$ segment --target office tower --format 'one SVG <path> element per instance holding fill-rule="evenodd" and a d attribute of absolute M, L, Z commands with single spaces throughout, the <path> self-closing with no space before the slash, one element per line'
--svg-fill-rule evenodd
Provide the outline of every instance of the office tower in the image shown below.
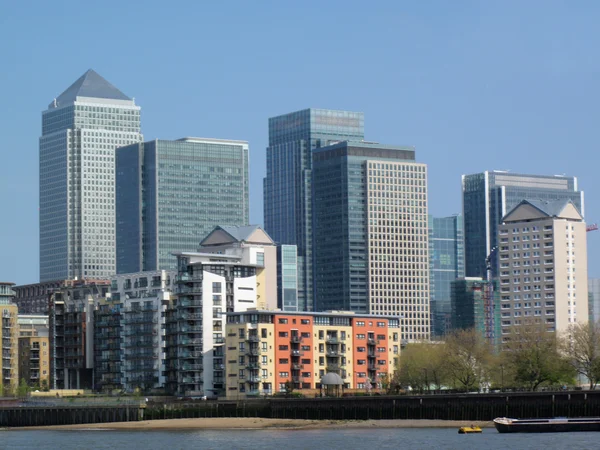
<path fill-rule="evenodd" d="M 467 277 L 479 277 L 486 278 L 486 259 L 497 245 L 496 237 L 498 226 L 504 216 L 523 199 L 549 201 L 571 199 L 583 217 L 584 213 L 584 201 L 583 192 L 578 190 L 577 177 L 529 175 L 511 173 L 504 171 L 487 171 L 482 173 L 462 176 L 463 208 L 465 244 L 465 272 Z M 494 257 L 492 259 L 494 274 L 497 274 Z"/>
<path fill-rule="evenodd" d="M 600 278 L 588 278 L 588 296 L 589 300 L 588 304 L 589 314 L 589 320 L 596 323 L 600 320 Z"/>
<path fill-rule="evenodd" d="M 316 311 L 348 310 L 363 314 L 403 315 L 402 338 L 411 341 L 430 338 L 429 293 L 429 260 L 427 206 L 427 166 L 415 161 L 415 150 L 407 147 L 395 147 L 363 142 L 342 142 L 315 150 L 313 154 L 313 212 L 314 260 Z"/>
<path fill-rule="evenodd" d="M 2 311 L 0 333 L 0 338 L 2 342 L 3 357 L 0 363 L 0 369 L 2 376 L 1 383 L 5 390 L 15 389 L 18 385 L 19 381 L 18 347 L 19 329 L 17 320 L 18 314 L 17 305 L 13 303 L 14 295 L 12 288 L 15 283 L 7 282 L 0 282 L 0 308 Z"/>
<path fill-rule="evenodd" d="M 430 214 L 429 219 L 430 278 L 430 297 L 431 329 L 432 335 L 442 338 L 451 327 L 451 282 L 464 276 L 464 245 L 463 222 L 461 215 L 440 218 L 432 217 Z"/>
<path fill-rule="evenodd" d="M 218 224 L 239 226 L 248 224 L 249 217 L 248 170 L 248 145 L 246 141 L 194 138 L 184 138 L 174 141 L 158 140 L 135 144 L 118 149 L 116 157 L 117 273 L 130 273 L 143 271 L 176 269 L 176 259 L 171 253 L 197 249 L 199 242 Z"/>
<path fill-rule="evenodd" d="M 18 314 L 19 336 L 19 352 L 18 356 L 19 366 L 19 380 L 24 379 L 29 386 L 38 388 L 42 390 L 50 388 L 50 371 L 49 319 L 47 315 L 24 315 Z"/>
<path fill-rule="evenodd" d="M 140 131 L 140 106 L 92 70 L 88 71 L 52 102 L 42 114 L 42 134 L 39 145 L 40 191 L 40 281 L 47 281 L 83 278 L 106 278 L 115 273 L 115 192 L 114 159 L 115 148 L 143 140 Z"/>
<path fill-rule="evenodd" d="M 499 270 L 502 322 L 502 334 L 506 338 L 512 328 L 531 323 L 545 324 L 549 331 L 563 332 L 573 323 L 584 323 L 588 321 L 588 289 L 587 266 L 586 228 L 583 218 L 571 200 L 557 200 L 548 202 L 531 200 L 523 200 L 504 217 L 502 225 L 498 227 L 499 255 Z"/>
<path fill-rule="evenodd" d="M 264 396 L 286 391 L 291 382 L 295 391 L 307 391 L 311 394 L 320 387 L 322 378 L 327 374 L 337 374 L 341 379 L 344 388 L 369 391 L 371 385 L 376 390 L 386 376 L 392 377 L 397 365 L 400 352 L 400 319 L 396 316 L 381 316 L 363 315 L 345 312 L 309 313 L 253 310 L 253 311 L 226 313 L 226 398 L 233 400 Z"/>
<path fill-rule="evenodd" d="M 312 180 L 312 153 L 314 149 L 339 141 L 350 140 L 359 141 L 364 139 L 364 113 L 315 109 L 307 109 L 269 119 L 269 145 L 266 152 L 267 160 L 266 176 L 264 180 L 264 214 L 265 230 L 278 245 L 296 245 L 298 252 L 298 293 L 300 310 L 309 311 L 313 309 L 312 234 L 311 190 Z"/>
<path fill-rule="evenodd" d="M 298 268 L 297 247 L 294 245 L 279 245 L 277 248 L 277 307 L 283 311 L 292 312 L 296 312 L 301 311 L 298 296 Z"/>
<path fill-rule="evenodd" d="M 496 346 L 500 341 L 500 304 L 496 281 L 489 281 L 475 277 L 465 277 L 451 281 L 451 330 L 461 330 L 476 329 L 491 345 Z"/>

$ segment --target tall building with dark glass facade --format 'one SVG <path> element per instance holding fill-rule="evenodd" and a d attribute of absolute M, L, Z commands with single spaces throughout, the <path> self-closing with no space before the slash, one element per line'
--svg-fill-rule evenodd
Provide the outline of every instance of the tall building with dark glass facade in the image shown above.
<path fill-rule="evenodd" d="M 249 219 L 248 160 L 248 144 L 244 141 L 196 138 L 184 138 L 176 141 L 156 140 L 118 148 L 116 159 L 117 273 L 130 273 L 144 271 L 176 269 L 176 257 L 171 253 L 197 250 L 200 242 L 218 225 L 247 226 Z"/>
<path fill-rule="evenodd" d="M 115 148 L 142 141 L 140 130 L 140 108 L 134 101 L 92 70 L 89 70 L 51 103 L 42 114 L 42 135 L 39 141 L 39 171 L 40 187 L 39 210 L 40 232 L 40 281 L 46 281 L 87 278 L 108 278 L 116 272 L 115 248 Z"/>
<path fill-rule="evenodd" d="M 502 218 L 514 207 L 523 200 L 540 200 L 544 201 L 561 200 L 571 200 L 584 216 L 584 200 L 583 191 L 578 190 L 578 182 L 577 177 L 532 175 L 519 174 L 502 171 L 486 171 L 482 173 L 462 176 L 462 187 L 465 245 L 465 272 L 467 277 L 486 277 L 486 258 L 497 245 L 497 230 Z M 494 274 L 498 273 L 494 264 Z"/>
<path fill-rule="evenodd" d="M 311 203 L 312 181 L 312 150 L 340 141 L 349 140 L 364 140 L 364 113 L 315 109 L 306 109 L 269 119 L 269 145 L 266 153 L 267 161 L 266 176 L 264 180 L 264 214 L 265 230 L 278 245 L 288 244 L 297 246 L 298 282 L 299 309 L 303 311 L 313 310 L 313 277 L 312 260 L 313 256 L 312 233 L 312 207 Z"/>
<path fill-rule="evenodd" d="M 464 246 L 463 222 L 461 214 L 440 218 L 429 216 L 430 277 L 430 287 L 432 335 L 439 337 L 444 337 L 451 327 L 451 283 L 458 278 L 464 277 Z"/>
<path fill-rule="evenodd" d="M 400 147 L 361 142 L 342 142 L 314 150 L 312 170 L 315 301 L 316 311 L 348 310 L 360 313 L 402 316 L 402 337 L 409 341 L 428 339 L 430 335 L 429 260 L 427 206 L 427 165 L 415 162 L 415 150 L 410 147 Z"/>

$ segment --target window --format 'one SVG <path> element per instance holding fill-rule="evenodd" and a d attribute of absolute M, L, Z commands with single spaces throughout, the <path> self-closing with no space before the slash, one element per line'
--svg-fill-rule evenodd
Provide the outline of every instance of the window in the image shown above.
<path fill-rule="evenodd" d="M 214 282 L 213 281 L 212 286 L 213 293 L 219 293 L 223 292 L 221 290 L 222 286 L 220 282 Z"/>
<path fill-rule="evenodd" d="M 279 324 L 286 324 L 288 323 L 288 319 L 286 318 L 279 318 L 278 321 Z"/>

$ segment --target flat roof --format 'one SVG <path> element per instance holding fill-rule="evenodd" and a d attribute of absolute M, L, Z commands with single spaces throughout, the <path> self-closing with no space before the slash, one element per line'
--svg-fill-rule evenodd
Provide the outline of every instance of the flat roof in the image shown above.
<path fill-rule="evenodd" d="M 378 315 L 362 314 L 349 311 L 335 311 L 313 312 L 293 312 L 278 310 L 262 310 L 250 309 L 242 312 L 231 312 L 223 313 L 228 316 L 232 316 L 248 314 L 275 315 L 286 315 L 309 316 L 319 316 L 323 317 L 336 316 L 340 316 L 352 318 L 387 319 L 402 319 L 403 315 Z"/>

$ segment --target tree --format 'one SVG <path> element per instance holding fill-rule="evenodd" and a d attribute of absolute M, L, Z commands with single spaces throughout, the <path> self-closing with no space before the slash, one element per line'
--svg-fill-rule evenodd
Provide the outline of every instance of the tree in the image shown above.
<path fill-rule="evenodd" d="M 512 329 L 508 340 L 504 345 L 508 361 L 514 373 L 515 382 L 521 384 L 534 391 L 541 385 L 547 383 L 553 384 L 572 380 L 574 373 L 566 358 L 562 356 L 559 350 L 557 334 L 553 332 L 549 332 L 544 324 L 524 324 Z"/>
<path fill-rule="evenodd" d="M 47 379 L 42 379 L 40 385 L 40 390 L 44 392 L 45 392 L 49 391 L 49 384 Z"/>
<path fill-rule="evenodd" d="M 17 390 L 17 394 L 19 398 L 26 398 L 30 390 L 26 380 L 22 377 L 18 386 Z"/>
<path fill-rule="evenodd" d="M 594 390 L 600 379 L 600 324 L 592 322 L 574 324 L 570 326 L 566 334 L 562 336 L 561 343 L 561 350 L 577 373 L 586 377 L 589 381 L 590 385 L 590 389 Z"/>
<path fill-rule="evenodd" d="M 467 391 L 482 387 L 485 381 L 489 381 L 489 374 L 490 364 L 493 352 L 492 347 L 478 331 L 474 329 L 458 330 L 448 336 L 446 340 L 446 366 L 449 374 L 455 382 Z"/>
<path fill-rule="evenodd" d="M 295 388 L 295 386 L 294 382 L 290 379 L 288 379 L 284 384 L 286 395 L 287 396 L 291 396 Z"/>
<path fill-rule="evenodd" d="M 400 367 L 396 370 L 399 384 L 420 391 L 429 390 L 432 385 L 436 389 L 440 389 L 448 384 L 449 380 L 445 357 L 445 344 L 441 343 L 418 342 L 407 345 L 402 351 L 400 358 Z"/>

